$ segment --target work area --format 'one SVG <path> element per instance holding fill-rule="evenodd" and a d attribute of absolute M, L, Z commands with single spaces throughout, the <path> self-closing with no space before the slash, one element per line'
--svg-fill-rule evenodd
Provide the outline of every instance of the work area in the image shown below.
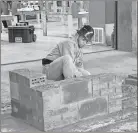
<path fill-rule="evenodd" d="M 123 131 L 137 131 L 137 74 L 137 16 L 137 2 L 117 2 L 91 1 L 87 2 L 83 1 L 78 2 L 74 1 L 42 1 L 23 1 L 15 2 L 8 4 L 13 8 L 19 2 L 21 6 L 18 10 L 19 16 L 11 14 L 2 14 L 1 51 L 1 92 L 2 132 L 25 132 L 36 131 L 40 132 L 49 131 L 85 131 L 110 131 L 114 132 Z M 78 63 L 80 66 L 83 60 L 83 67 L 79 69 Z M 100 14 L 105 17 L 100 17 L 98 10 L 104 14 Z M 60 74 L 64 79 L 57 78 Z M 4 26 L 5 20 L 8 27 Z M 113 6 L 113 12 L 109 12 Z M 79 7 L 77 11 L 75 9 Z"/>

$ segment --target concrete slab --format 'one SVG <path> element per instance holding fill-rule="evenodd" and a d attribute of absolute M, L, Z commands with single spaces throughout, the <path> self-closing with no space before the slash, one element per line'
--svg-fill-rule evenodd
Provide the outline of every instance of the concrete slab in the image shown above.
<path fill-rule="evenodd" d="M 135 131 L 136 133 L 137 129 L 137 118 L 136 120 L 137 113 L 132 108 L 131 113 L 127 111 L 119 112 L 109 115 L 95 118 L 91 118 L 87 120 L 82 121 L 65 127 L 52 130 L 52 132 L 65 132 L 63 131 L 72 132 L 79 132 L 96 131 L 101 132 L 99 131 L 104 131 L 108 132 L 113 131 Z M 17 119 L 13 117 L 9 114 L 5 115 L 2 115 L 1 128 L 2 130 L 0 131 L 5 132 L 38 132 L 42 133 L 44 131 L 40 131 L 33 127 L 25 123 L 21 120 Z"/>
<path fill-rule="evenodd" d="M 9 43 L 8 35 L 7 31 L 3 31 L 1 35 L 1 64 L 6 64 L 18 62 L 34 60 L 38 60 L 41 59 L 46 56 L 51 49 L 58 43 L 63 40 L 67 39 L 68 35 L 67 36 L 68 29 L 67 25 L 64 25 L 59 22 L 56 22 L 48 23 L 47 29 L 48 27 L 48 36 L 43 36 L 43 31 L 41 28 L 37 28 L 41 26 L 35 23 L 37 22 L 30 22 L 30 26 L 32 24 L 36 27 L 35 32 L 35 33 L 37 36 L 37 40 L 36 42 L 28 43 Z M 95 44 L 97 45 L 87 46 L 83 49 L 84 54 L 85 53 L 91 53 L 95 52 L 108 50 L 112 50 L 111 46 L 100 45 Z M 76 28 L 76 26 L 73 27 L 75 27 L 73 32 L 75 32 Z"/>
<path fill-rule="evenodd" d="M 128 75 L 137 73 L 137 58 L 135 54 L 128 52 L 113 51 L 109 51 L 105 52 L 95 53 L 89 54 L 85 54 L 84 59 L 84 68 L 91 72 L 92 75 L 103 73 L 112 73 Z M 2 43 L 1 47 L 2 57 L 1 56 L 2 62 L 0 63 L 6 63 L 19 61 L 28 60 L 36 60 L 36 59 L 44 57 L 49 50 L 55 46 L 57 42 L 65 39 L 67 38 L 60 37 L 46 36 L 48 37 L 41 36 L 43 32 L 39 30 L 38 33 L 38 43 L 23 44 L 11 43 L 9 44 L 7 40 L 8 36 L 2 36 Z M 23 68 L 27 68 L 40 72 L 42 71 L 41 62 L 40 60 L 36 61 L 16 64 L 6 65 L 2 65 L 1 68 L 1 105 L 2 113 L 6 113 L 10 112 L 11 107 L 10 106 L 10 94 L 9 77 L 8 72 L 11 70 Z M 37 131 L 37 130 L 29 126 L 22 123 L 8 115 L 4 115 L 8 118 L 2 118 L 3 120 L 2 124 L 3 132 L 7 132 L 17 131 L 24 132 L 33 131 Z M 96 47 L 98 51 L 100 48 Z"/>

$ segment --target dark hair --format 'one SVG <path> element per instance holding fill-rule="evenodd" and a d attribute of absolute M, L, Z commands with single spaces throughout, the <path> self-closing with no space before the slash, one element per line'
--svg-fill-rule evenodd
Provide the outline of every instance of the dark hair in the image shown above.
<path fill-rule="evenodd" d="M 94 35 L 94 29 L 89 25 L 85 25 L 79 30 L 77 30 L 77 34 L 78 32 L 79 36 L 82 36 L 86 38 L 88 40 L 86 41 L 91 41 L 91 40 Z"/>

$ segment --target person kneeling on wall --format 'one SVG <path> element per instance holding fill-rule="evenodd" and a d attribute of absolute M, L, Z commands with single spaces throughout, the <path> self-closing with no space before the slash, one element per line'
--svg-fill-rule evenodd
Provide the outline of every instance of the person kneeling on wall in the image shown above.
<path fill-rule="evenodd" d="M 91 41 L 94 34 L 94 31 L 92 27 L 88 25 L 84 25 L 80 30 L 77 30 L 77 31 L 73 37 L 57 44 L 55 48 L 44 58 L 42 60 L 43 70 L 41 71 L 45 74 L 46 74 L 48 80 L 56 80 L 56 81 L 65 79 L 78 77 L 90 75 L 90 73 L 86 70 L 84 69 L 83 64 L 83 54 L 81 48 L 85 46 L 87 43 Z"/>

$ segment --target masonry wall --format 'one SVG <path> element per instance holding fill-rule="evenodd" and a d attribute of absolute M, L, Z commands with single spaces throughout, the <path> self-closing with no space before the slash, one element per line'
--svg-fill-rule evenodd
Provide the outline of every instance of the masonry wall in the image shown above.
<path fill-rule="evenodd" d="M 121 75 L 109 74 L 102 74 L 98 75 L 79 78 L 67 80 L 57 81 L 48 81 L 45 76 L 40 73 L 36 73 L 30 70 L 26 69 L 19 69 L 21 70 L 16 70 L 9 73 L 10 81 L 11 100 L 12 112 L 12 116 L 22 119 L 25 122 L 35 127 L 40 130 L 45 131 L 50 130 L 56 128 L 62 127 L 90 118 L 94 118 L 94 117 L 106 115 L 126 109 L 130 108 L 135 108 L 137 105 L 136 99 L 137 95 L 137 79 L 136 75 L 130 75 L 125 81 L 125 76 Z"/>

